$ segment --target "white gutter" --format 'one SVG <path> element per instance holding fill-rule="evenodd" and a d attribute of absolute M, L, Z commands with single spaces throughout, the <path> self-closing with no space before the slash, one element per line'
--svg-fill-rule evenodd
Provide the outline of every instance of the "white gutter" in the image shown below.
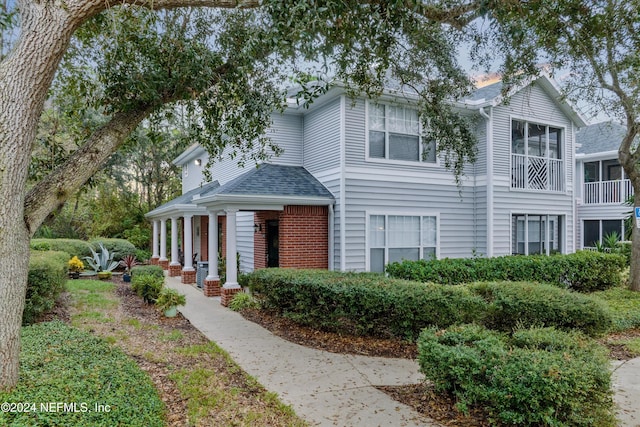
<path fill-rule="evenodd" d="M 478 111 L 486 120 L 486 197 L 487 219 L 487 249 L 487 257 L 493 257 L 493 250 L 494 244 L 493 240 L 494 230 L 494 195 L 493 172 L 493 131 L 492 108 L 489 109 L 489 114 L 486 113 L 484 107 L 481 107 Z"/>
<path fill-rule="evenodd" d="M 343 94 L 340 99 L 340 237 L 340 271 L 346 271 L 346 176 L 346 147 L 345 122 L 346 106 L 345 95 Z"/>

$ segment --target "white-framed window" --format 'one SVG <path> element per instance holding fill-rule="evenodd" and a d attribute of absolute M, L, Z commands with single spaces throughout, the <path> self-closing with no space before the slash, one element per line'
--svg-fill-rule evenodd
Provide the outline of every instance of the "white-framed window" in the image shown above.
<path fill-rule="evenodd" d="M 563 146 L 563 132 L 562 128 L 512 118 L 511 125 L 511 163 L 512 173 L 511 188 L 523 189 L 555 191 L 564 191 L 564 162 L 562 154 Z"/>
<path fill-rule="evenodd" d="M 401 106 L 396 106 L 389 104 L 368 102 L 368 135 L 367 158 L 372 159 L 380 159 L 398 161 L 420 162 L 436 164 L 436 153 L 435 140 L 425 144 L 423 140 L 419 116 L 417 109 Z"/>
<path fill-rule="evenodd" d="M 369 259 L 369 271 L 376 272 L 384 272 L 385 265 L 391 262 L 406 260 L 431 259 L 438 256 L 438 217 L 434 215 L 403 215 L 381 214 L 370 214 L 368 222 L 369 226 L 368 235 Z"/>
<path fill-rule="evenodd" d="M 532 255 L 533 254 L 548 254 L 562 252 L 563 216 L 559 215 L 517 214 L 512 214 L 512 254 Z"/>
<path fill-rule="evenodd" d="M 187 177 L 188 177 L 189 168 L 188 167 L 188 163 L 182 166 L 182 176 L 186 178 Z"/>
<path fill-rule="evenodd" d="M 597 220 L 583 220 L 582 244 L 583 248 L 593 248 L 599 243 L 603 243 L 604 239 L 615 233 L 619 239 L 623 239 L 627 231 L 625 228 L 624 220 L 620 219 L 599 219 Z"/>

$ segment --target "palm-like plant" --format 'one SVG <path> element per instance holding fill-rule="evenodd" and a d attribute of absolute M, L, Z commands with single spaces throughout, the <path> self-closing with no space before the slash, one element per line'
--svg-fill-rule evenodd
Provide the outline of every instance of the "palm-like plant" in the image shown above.
<path fill-rule="evenodd" d="M 115 252 L 111 253 L 106 249 L 102 243 L 99 243 L 100 250 L 99 253 L 90 248 L 92 253 L 92 257 L 84 257 L 88 265 L 93 271 L 97 273 L 103 271 L 110 272 L 114 270 L 119 264 L 118 262 L 113 260 Z"/>
<path fill-rule="evenodd" d="M 125 269 L 127 274 L 130 274 L 131 270 L 134 266 L 138 265 L 138 263 L 135 255 L 134 255 L 129 254 L 124 256 L 120 262 L 120 266 L 121 265 L 126 268 Z"/>

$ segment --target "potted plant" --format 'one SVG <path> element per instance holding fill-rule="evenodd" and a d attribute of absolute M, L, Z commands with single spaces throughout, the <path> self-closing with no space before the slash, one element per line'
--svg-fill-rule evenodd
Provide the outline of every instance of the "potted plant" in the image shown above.
<path fill-rule="evenodd" d="M 177 306 L 181 306 L 186 304 L 186 299 L 185 295 L 174 290 L 169 288 L 163 288 L 156 300 L 156 305 L 159 309 L 163 311 L 166 317 L 175 317 L 177 313 Z"/>
<path fill-rule="evenodd" d="M 76 256 L 75 256 L 69 260 L 68 263 L 69 274 L 72 279 L 78 279 L 81 271 L 84 269 L 84 263 Z"/>
<path fill-rule="evenodd" d="M 126 282 L 130 282 L 131 280 L 131 270 L 134 266 L 138 265 L 138 263 L 135 255 L 134 255 L 128 254 L 130 255 L 125 255 L 120 262 L 120 266 L 121 265 L 125 267 L 125 272 L 123 275 L 123 281 Z"/>

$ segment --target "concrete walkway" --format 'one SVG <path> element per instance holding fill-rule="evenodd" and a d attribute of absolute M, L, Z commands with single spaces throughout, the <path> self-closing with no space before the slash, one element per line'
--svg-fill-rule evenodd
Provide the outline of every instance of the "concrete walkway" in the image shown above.
<path fill-rule="evenodd" d="M 196 328 L 230 354 L 234 361 L 270 391 L 277 393 L 283 402 L 290 405 L 300 417 L 317 426 L 395 426 L 440 426 L 436 423 L 374 388 L 374 385 L 392 385 L 415 384 L 423 379 L 416 362 L 408 360 L 337 354 L 309 348 L 292 343 L 274 335 L 257 324 L 246 320 L 239 314 L 221 306 L 218 298 L 208 298 L 193 286 L 181 284 L 179 278 L 167 277 L 167 286 L 186 294 L 187 305 L 178 309 Z M 619 416 L 621 427 L 640 427 L 640 358 L 614 365 L 614 386 L 616 403 L 620 406 Z"/>

